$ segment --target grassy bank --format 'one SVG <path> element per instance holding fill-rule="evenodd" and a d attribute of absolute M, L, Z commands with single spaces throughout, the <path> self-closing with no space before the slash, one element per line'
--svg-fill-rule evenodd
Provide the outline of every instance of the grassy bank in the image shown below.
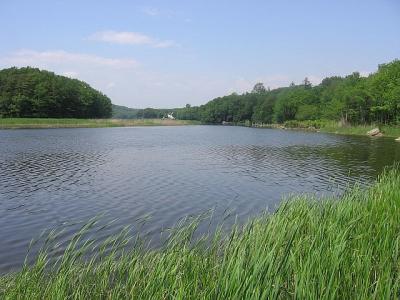
<path fill-rule="evenodd" d="M 36 128 L 79 128 L 81 127 L 86 128 L 109 127 L 120 127 L 143 126 L 168 126 L 191 125 L 200 124 L 197 121 L 183 120 L 155 119 L 65 119 L 43 118 L 0 118 L 0 129 Z"/>
<path fill-rule="evenodd" d="M 399 220 L 400 206 L 400 171 L 395 169 L 379 177 L 377 183 L 366 192 L 355 188 L 339 199 L 326 199 L 321 201 L 308 197 L 300 197 L 284 203 L 273 215 L 263 215 L 250 222 L 242 230 L 235 228 L 228 236 L 216 234 L 212 235 L 212 243 L 190 242 L 194 225 L 181 229 L 164 248 L 150 251 L 133 250 L 120 256 L 113 253 L 85 262 L 79 258 L 91 246 L 90 242 L 78 249 L 74 248 L 79 237 L 75 238 L 57 266 L 44 271 L 47 259 L 45 254 L 41 255 L 34 266 L 25 268 L 19 273 L 0 278 L 0 298 L 11 299 L 225 299 L 285 299 L 289 298 L 308 299 L 389 299 L 398 298 L 400 291 L 400 226 Z M 110 245 L 116 241 L 110 240 Z"/>
<path fill-rule="evenodd" d="M 346 126 L 339 126 L 336 124 L 328 124 L 320 128 L 321 133 L 322 132 L 352 135 L 366 135 L 368 131 L 369 131 L 375 128 L 379 128 L 383 135 L 389 137 L 393 137 L 395 138 L 400 137 L 400 127 L 396 126 L 382 125 L 368 125 Z"/>
<path fill-rule="evenodd" d="M 350 125 L 344 126 L 339 124 L 339 122 L 331 121 L 318 120 L 302 121 L 294 121 L 288 121 L 283 124 L 256 124 L 255 128 L 256 127 L 281 128 L 279 129 L 295 129 L 311 131 L 318 131 L 328 133 L 342 134 L 349 135 L 367 135 L 367 132 L 375 128 L 379 128 L 383 135 L 389 137 L 400 137 L 400 126 L 392 125 L 381 125 L 377 124 L 363 125 Z"/>

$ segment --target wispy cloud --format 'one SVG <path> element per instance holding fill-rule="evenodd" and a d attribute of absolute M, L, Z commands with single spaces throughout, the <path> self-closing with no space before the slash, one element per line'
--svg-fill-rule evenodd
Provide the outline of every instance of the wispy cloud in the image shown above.
<path fill-rule="evenodd" d="M 90 54 L 69 52 L 64 50 L 39 51 L 29 50 L 18 50 L 10 53 L 4 56 L 0 56 L 0 68 L 5 68 L 14 66 L 19 67 L 29 66 L 47 70 L 72 78 L 76 78 L 87 82 L 95 88 L 107 93 L 113 101 L 122 101 L 119 99 L 130 99 L 135 92 L 137 85 L 131 84 L 136 80 L 140 80 L 142 65 L 133 59 L 127 58 L 113 58 Z"/>
<path fill-rule="evenodd" d="M 64 76 L 71 78 L 78 78 L 79 73 L 75 71 L 65 71 L 61 74 Z"/>
<path fill-rule="evenodd" d="M 191 23 L 192 19 L 189 17 L 185 15 L 187 14 L 181 11 L 165 9 L 161 9 L 156 7 L 147 6 L 140 8 L 141 12 L 150 17 L 153 18 L 173 19 L 182 21 L 186 23 Z"/>
<path fill-rule="evenodd" d="M 367 71 L 364 70 L 359 72 L 361 74 L 359 75 L 363 77 L 367 77 L 372 73 L 374 72 L 370 71 Z"/>
<path fill-rule="evenodd" d="M 142 12 L 146 14 L 146 15 L 153 16 L 151 17 L 157 16 L 161 14 L 161 11 L 159 9 L 152 7 L 144 7 L 143 9 L 142 7 Z"/>
<path fill-rule="evenodd" d="M 71 65 L 90 66 L 94 67 L 98 66 L 103 67 L 117 68 L 118 69 L 135 67 L 137 64 L 136 60 L 130 59 L 108 58 L 100 56 L 81 53 L 74 53 L 61 50 L 52 51 L 48 51 L 20 50 L 0 59 L 0 63 L 4 65 L 21 66 L 32 66 L 45 67 L 51 65 L 64 65 L 66 66 Z"/>
<path fill-rule="evenodd" d="M 161 9 L 156 7 L 148 6 L 144 6 L 146 7 L 142 7 L 141 10 L 145 15 L 152 17 L 161 17 L 171 19 L 179 16 L 179 12 L 169 9 Z"/>
<path fill-rule="evenodd" d="M 157 48 L 166 48 L 178 46 L 179 45 L 174 42 L 175 41 L 170 40 L 166 40 L 164 41 L 160 41 L 153 44 L 154 47 Z"/>
<path fill-rule="evenodd" d="M 88 82 L 91 86 L 104 92 L 111 98 L 114 103 L 134 107 L 178 107 L 190 103 L 194 105 L 201 104 L 218 96 L 229 94 L 233 92 L 243 93 L 252 89 L 255 83 L 264 82 L 265 86 L 273 87 L 288 85 L 291 81 L 300 82 L 301 79 L 284 76 L 279 74 L 256 77 L 246 77 L 239 74 L 222 76 L 217 74 L 199 74 L 195 72 L 166 72 L 148 69 L 145 64 L 139 64 L 135 60 L 123 58 L 112 58 L 82 53 L 73 53 L 62 50 L 51 51 L 20 50 L 0 58 L 0 67 L 23 66 L 29 66 L 36 67 Z"/>
<path fill-rule="evenodd" d="M 156 48 L 163 48 L 172 47 L 177 45 L 174 41 L 170 40 L 162 40 L 156 39 L 141 33 L 124 31 L 119 32 L 110 30 L 106 30 L 108 31 L 103 31 L 97 32 L 88 37 L 88 39 L 94 41 L 105 42 L 114 44 L 131 45 L 147 45 Z"/>
<path fill-rule="evenodd" d="M 115 87 L 117 85 L 113 82 L 109 82 L 106 86 L 107 89 L 110 89 Z"/>

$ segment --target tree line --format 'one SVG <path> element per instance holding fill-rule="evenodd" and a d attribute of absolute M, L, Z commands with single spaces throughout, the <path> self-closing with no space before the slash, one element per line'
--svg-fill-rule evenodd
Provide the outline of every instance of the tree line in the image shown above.
<path fill-rule="evenodd" d="M 134 108 L 130 108 L 123 106 L 112 104 L 113 113 L 112 111 L 112 117 L 116 119 L 158 119 L 165 118 L 170 113 L 176 114 L 180 110 L 179 108 L 171 109 L 148 108 L 140 109 Z"/>
<path fill-rule="evenodd" d="M 112 108 L 111 100 L 106 96 L 100 92 L 94 89 L 84 82 L 79 80 L 57 75 L 51 72 L 29 67 L 21 68 L 11 68 L 0 70 L 0 117 L 26 117 L 79 118 L 111 118 Z"/>
<path fill-rule="evenodd" d="M 336 120 L 352 124 L 375 123 L 383 123 L 400 124 L 400 60 L 395 60 L 389 63 L 379 65 L 378 70 L 366 77 L 361 76 L 357 71 L 345 77 L 336 76 L 325 78 L 319 85 L 313 86 L 307 78 L 302 83 L 297 85 L 293 83 L 289 86 L 272 90 L 266 89 L 262 83 L 257 83 L 252 91 L 239 95 L 235 93 L 214 99 L 204 105 L 197 107 L 187 107 L 176 110 L 176 116 L 180 119 L 193 119 L 202 121 L 206 123 L 236 122 L 243 122 L 248 121 L 260 123 L 282 123 L 293 120 Z"/>
<path fill-rule="evenodd" d="M 257 83 L 251 92 L 247 92 L 240 95 L 235 93 L 214 99 L 201 106 L 191 106 L 187 104 L 184 108 L 166 109 L 147 108 L 143 109 L 133 109 L 121 106 L 113 105 L 108 97 L 90 87 L 87 83 L 55 74 L 51 72 L 29 67 L 4 69 L 0 71 L 0 117 L 44 117 L 67 118 L 153 118 L 163 118 L 171 111 L 177 119 L 192 120 L 198 120 L 207 123 L 217 123 L 226 122 L 239 123 L 244 122 L 267 123 L 282 123 L 295 120 L 301 121 L 308 120 L 335 120 L 353 124 L 373 123 L 400 124 L 400 60 L 395 60 L 389 63 L 379 65 L 377 71 L 364 78 L 357 71 L 345 77 L 335 76 L 326 78 L 319 84 L 314 87 L 306 77 L 302 83 L 297 85 L 293 83 L 289 86 L 270 90 L 264 87 L 263 83 Z"/>

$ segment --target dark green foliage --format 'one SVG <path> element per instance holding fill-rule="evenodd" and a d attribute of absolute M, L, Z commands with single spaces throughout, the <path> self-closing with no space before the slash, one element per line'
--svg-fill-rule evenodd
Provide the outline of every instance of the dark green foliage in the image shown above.
<path fill-rule="evenodd" d="M 191 107 L 188 103 L 185 108 L 173 109 L 158 109 L 150 108 L 140 109 L 130 108 L 122 106 L 117 105 L 113 105 L 112 108 L 113 109 L 112 118 L 117 119 L 159 119 L 166 118 L 169 113 L 173 113 L 176 118 L 182 120 L 198 120 L 198 113 L 199 107 Z"/>
<path fill-rule="evenodd" d="M 322 119 L 340 121 L 344 123 L 359 124 L 374 123 L 396 124 L 400 123 L 400 61 L 396 60 L 391 63 L 380 65 L 378 71 L 366 77 L 361 77 L 358 71 L 345 77 L 332 77 L 326 78 L 318 85 L 313 87 L 307 78 L 299 85 L 292 84 L 288 87 L 268 90 L 260 83 L 256 84 L 252 92 L 240 95 L 236 94 L 217 98 L 197 108 L 191 107 L 191 118 L 208 123 L 235 122 L 253 121 L 259 123 L 282 123 L 293 120 L 301 121 Z"/>
<path fill-rule="evenodd" d="M 198 107 L 193 107 L 187 104 L 185 108 L 177 109 L 173 110 L 177 119 L 186 120 L 200 120 L 200 108 Z"/>
<path fill-rule="evenodd" d="M 0 70 L 0 117 L 31 117 L 74 118 L 107 118 L 111 116 L 112 108 L 111 102 L 108 97 L 92 88 L 86 83 L 78 80 L 56 75 L 54 73 L 29 67 L 23 68 L 17 68 L 12 68 Z"/>
<path fill-rule="evenodd" d="M 117 119 L 137 119 L 138 117 L 138 113 L 140 110 L 141 109 L 130 108 L 113 104 L 112 107 L 112 118 Z"/>
<path fill-rule="evenodd" d="M 263 83 L 259 82 L 258 84 L 257 82 L 253 88 L 252 93 L 254 93 L 261 94 L 266 92 L 267 91 L 266 88 L 265 88 Z"/>

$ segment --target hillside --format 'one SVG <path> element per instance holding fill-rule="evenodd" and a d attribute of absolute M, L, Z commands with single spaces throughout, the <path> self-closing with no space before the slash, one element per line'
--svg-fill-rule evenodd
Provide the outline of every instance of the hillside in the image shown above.
<path fill-rule="evenodd" d="M 112 107 L 112 118 L 119 119 L 134 119 L 138 118 L 138 111 L 139 113 L 140 109 L 129 108 L 127 107 L 113 104 Z"/>
<path fill-rule="evenodd" d="M 85 82 L 57 75 L 51 72 L 30 67 L 20 68 L 11 68 L 0 70 L 0 117 L 26 117 L 59 118 L 106 118 L 111 117 L 112 108 L 110 99 L 100 92 L 91 87 Z"/>

